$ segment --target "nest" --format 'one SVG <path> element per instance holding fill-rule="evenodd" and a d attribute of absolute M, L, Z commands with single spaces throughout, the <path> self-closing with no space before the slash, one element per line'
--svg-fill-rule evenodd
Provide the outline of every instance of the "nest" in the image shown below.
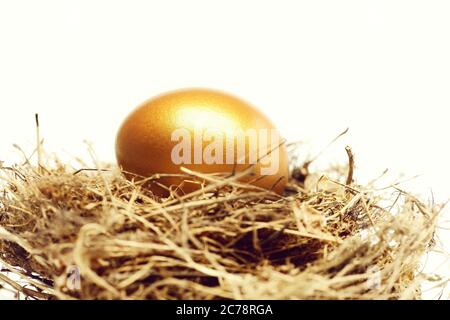
<path fill-rule="evenodd" d="M 184 170 L 187 180 L 194 177 L 206 182 L 198 191 L 181 196 L 174 193 L 167 199 L 159 199 L 143 186 L 153 177 L 128 181 L 114 165 L 88 169 L 74 168 L 51 157 L 41 157 L 39 165 L 32 165 L 29 161 L 0 169 L 3 184 L 0 196 L 0 257 L 4 270 L 26 281 L 26 286 L 1 272 L 0 279 L 30 297 L 40 299 L 363 299 L 417 299 L 421 297 L 420 284 L 425 279 L 419 268 L 421 256 L 431 248 L 440 206 L 424 204 L 417 198 L 394 185 L 389 188 L 376 189 L 372 184 L 359 185 L 354 182 L 352 154 L 348 148 L 349 166 L 334 166 L 324 171 L 312 173 L 308 171 L 308 162 L 293 168 L 290 181 L 283 196 L 239 182 L 239 175 L 252 173 L 246 172 L 233 176 L 209 175 Z"/>

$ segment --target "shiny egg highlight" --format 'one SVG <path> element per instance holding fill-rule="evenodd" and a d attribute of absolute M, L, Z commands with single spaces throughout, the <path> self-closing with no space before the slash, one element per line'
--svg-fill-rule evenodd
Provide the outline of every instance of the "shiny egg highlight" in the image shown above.
<path fill-rule="evenodd" d="M 162 174 L 160 178 L 150 181 L 148 186 L 155 195 L 167 196 L 170 190 L 183 194 L 198 189 L 203 182 L 198 179 L 188 179 L 176 175 L 182 173 L 181 167 L 203 173 L 214 173 L 229 174 L 238 173 L 250 168 L 251 173 L 239 180 L 282 194 L 288 179 L 288 160 L 285 146 L 274 125 L 266 116 L 245 101 L 226 93 L 207 89 L 185 89 L 160 95 L 143 103 L 128 116 L 120 127 L 116 139 L 116 155 L 118 163 L 128 178 L 150 177 L 156 174 Z"/>

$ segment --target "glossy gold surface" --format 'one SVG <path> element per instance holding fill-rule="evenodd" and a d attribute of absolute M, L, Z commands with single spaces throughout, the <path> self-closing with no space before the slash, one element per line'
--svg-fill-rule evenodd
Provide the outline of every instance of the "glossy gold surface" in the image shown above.
<path fill-rule="evenodd" d="M 247 103 L 235 97 L 221 92 L 205 89 L 186 89 L 161 95 L 145 102 L 131 113 L 126 119 L 119 130 L 116 140 L 116 154 L 118 163 L 124 171 L 146 177 L 156 173 L 168 174 L 181 173 L 180 169 L 181 165 L 174 165 L 171 156 L 172 149 L 178 142 L 171 140 L 172 132 L 179 128 L 187 128 L 192 134 L 197 130 L 214 129 L 228 134 L 238 129 L 244 130 L 251 129 L 276 129 L 271 121 L 259 111 Z M 246 181 L 267 189 L 271 189 L 278 193 L 282 193 L 288 178 L 287 154 L 284 145 L 277 147 L 269 146 L 268 149 L 278 153 L 279 161 L 278 171 L 274 175 L 258 176 L 259 163 L 254 166 L 254 175 L 245 179 Z M 239 171 L 248 168 L 248 164 L 182 164 L 189 169 L 205 173 L 230 173 L 234 170 Z M 177 187 L 184 193 L 192 191 L 199 187 L 199 183 L 194 183 L 177 178 L 163 178 L 158 181 L 169 188 Z M 150 188 L 156 195 L 167 195 L 167 191 L 155 184 L 151 184 Z"/>

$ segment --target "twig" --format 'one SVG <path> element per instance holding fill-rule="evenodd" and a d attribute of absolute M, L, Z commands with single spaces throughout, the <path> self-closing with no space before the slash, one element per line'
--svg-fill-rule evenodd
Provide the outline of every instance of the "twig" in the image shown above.
<path fill-rule="evenodd" d="M 350 185 L 351 184 L 353 179 L 354 163 L 354 157 L 351 149 L 350 146 L 346 146 L 345 150 L 346 150 L 348 157 L 349 162 L 349 166 L 348 173 L 346 181 L 346 185 Z"/>
<path fill-rule="evenodd" d="M 96 171 L 109 172 L 112 170 L 106 169 L 89 168 L 81 168 L 83 169 L 79 169 L 74 172 L 73 175 L 76 175 L 82 172 L 87 171 Z"/>
<path fill-rule="evenodd" d="M 341 137 L 346 134 L 349 130 L 349 128 L 346 128 L 345 130 L 338 135 L 330 142 L 315 156 L 304 164 L 305 166 L 306 167 L 307 167 L 313 162 L 321 156 L 329 147 Z"/>
<path fill-rule="evenodd" d="M 37 148 L 37 150 L 38 172 L 41 173 L 42 157 L 41 142 L 40 135 L 40 131 L 39 116 L 36 112 L 35 116 L 36 130 Z"/>
<path fill-rule="evenodd" d="M 12 287 L 16 290 L 23 293 L 24 294 L 31 297 L 36 297 L 41 299 L 45 299 L 47 300 L 53 298 L 53 296 L 49 294 L 24 287 L 20 285 L 6 276 L 0 273 L 0 280 L 6 283 Z"/>

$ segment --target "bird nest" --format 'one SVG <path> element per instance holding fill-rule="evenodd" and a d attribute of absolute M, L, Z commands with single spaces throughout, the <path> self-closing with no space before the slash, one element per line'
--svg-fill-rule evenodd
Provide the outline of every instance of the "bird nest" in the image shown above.
<path fill-rule="evenodd" d="M 425 276 L 419 271 L 419 260 L 432 246 L 440 206 L 428 205 L 393 184 L 390 188 L 376 189 L 373 184 L 357 185 L 353 178 L 353 156 L 348 148 L 349 165 L 311 173 L 307 162 L 293 168 L 290 180 L 283 196 L 238 181 L 242 175 L 251 174 L 251 169 L 232 176 L 210 175 L 184 170 L 185 178 L 205 181 L 198 191 L 183 195 L 173 192 L 169 198 L 161 199 L 156 197 L 143 185 L 161 175 L 128 181 L 114 165 L 85 169 L 73 168 L 52 157 L 41 156 L 40 165 L 32 165 L 29 161 L 0 169 L 3 184 L 0 196 L 0 261 L 6 273 L 0 273 L 0 279 L 29 297 L 40 299 L 366 299 L 421 298 L 420 285 Z"/>

